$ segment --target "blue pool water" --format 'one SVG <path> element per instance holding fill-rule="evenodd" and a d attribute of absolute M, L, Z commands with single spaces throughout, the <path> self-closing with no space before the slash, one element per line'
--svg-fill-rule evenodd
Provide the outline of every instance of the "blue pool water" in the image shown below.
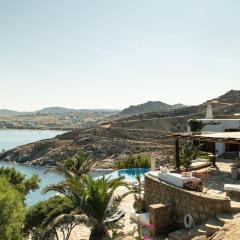
<path fill-rule="evenodd" d="M 145 173 L 150 170 L 147 168 L 130 168 L 128 169 L 123 169 L 115 171 L 112 173 L 106 174 L 105 177 L 109 177 L 114 179 L 115 178 L 120 177 L 124 177 L 125 180 L 129 182 L 136 182 L 136 178 L 138 174 L 141 178 L 141 181 L 145 180 L 144 179 L 144 173 Z"/>
<path fill-rule="evenodd" d="M 0 161 L 0 167 L 13 167 L 23 174 L 24 174 L 28 177 L 31 177 L 33 173 L 34 174 L 38 175 L 41 180 L 39 189 L 33 192 L 31 192 L 27 195 L 26 200 L 26 204 L 27 206 L 31 206 L 37 203 L 37 202 L 46 200 L 50 197 L 54 196 L 56 194 L 53 192 L 48 193 L 43 195 L 42 191 L 44 188 L 50 184 L 54 184 L 59 182 L 64 179 L 63 178 L 63 177 L 55 173 L 50 172 L 46 173 L 46 168 L 42 167 L 38 167 L 26 166 L 25 165 L 6 162 Z M 138 168 L 133 168 L 131 169 L 123 169 L 115 171 L 109 174 L 106 174 L 105 177 L 115 178 L 120 177 L 124 177 L 125 180 L 129 182 L 136 182 L 136 175 L 140 175 L 142 182 L 144 179 L 144 173 L 150 170 L 148 169 L 142 168 L 136 169 Z M 100 175 L 98 178 L 101 177 Z"/>

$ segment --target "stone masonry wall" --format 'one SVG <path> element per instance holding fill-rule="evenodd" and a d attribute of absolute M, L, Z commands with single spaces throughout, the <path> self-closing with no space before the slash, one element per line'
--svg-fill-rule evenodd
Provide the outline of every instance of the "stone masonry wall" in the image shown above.
<path fill-rule="evenodd" d="M 218 213 L 223 212 L 230 212 L 231 207 L 230 203 L 230 199 L 228 197 L 224 198 L 219 196 L 210 196 L 206 194 L 190 191 L 185 190 L 171 185 L 161 181 L 156 178 L 152 177 L 146 173 L 145 176 L 145 201 L 147 206 L 157 204 L 161 204 L 168 205 L 170 204 L 174 206 L 174 217 L 183 221 L 185 214 L 189 213 L 193 216 L 195 223 L 199 223 L 209 218 L 214 216 Z"/>
<path fill-rule="evenodd" d="M 174 229 L 174 225 L 173 216 L 174 212 L 173 211 L 174 209 L 172 205 L 166 205 L 168 206 L 161 204 L 155 204 L 149 206 L 150 218 L 150 224 L 154 225 L 153 226 L 153 235 L 156 236 L 157 236 L 163 233 L 167 233 L 173 231 Z"/>

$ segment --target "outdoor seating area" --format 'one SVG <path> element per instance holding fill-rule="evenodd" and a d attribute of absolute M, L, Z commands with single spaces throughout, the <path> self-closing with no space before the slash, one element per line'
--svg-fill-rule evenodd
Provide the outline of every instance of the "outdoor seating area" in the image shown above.
<path fill-rule="evenodd" d="M 149 214 L 150 224 L 153 224 L 155 234 L 160 234 L 166 231 L 167 226 L 162 226 L 161 223 L 163 217 L 170 227 L 169 230 L 173 231 L 175 227 L 180 228 L 185 228 L 184 224 L 179 225 L 179 221 L 183 223 L 187 213 L 192 219 L 196 223 L 201 223 L 209 218 L 216 216 L 217 214 L 226 213 L 234 214 L 240 212 L 240 167 L 239 160 L 235 159 L 224 159 L 218 156 L 213 152 L 209 155 L 209 159 L 198 157 L 192 161 L 187 169 L 180 168 L 180 139 L 186 140 L 210 142 L 213 143 L 217 142 L 233 144 L 240 144 L 240 138 L 239 133 L 229 134 L 209 134 L 205 133 L 196 135 L 188 134 L 174 134 L 176 146 L 176 162 L 175 169 L 171 169 L 163 166 L 156 168 L 151 165 L 151 170 L 145 174 L 145 192 L 144 199 Z M 176 223 L 174 219 L 179 219 Z"/>
<path fill-rule="evenodd" d="M 196 183 L 200 183 L 201 180 L 198 178 L 194 177 L 190 175 L 184 175 L 176 173 L 161 173 L 161 171 L 158 175 L 158 178 L 161 180 L 171 184 L 178 187 L 183 188 L 185 183 L 191 182 Z"/>
<path fill-rule="evenodd" d="M 190 170 L 195 170 L 203 168 L 208 167 L 211 165 L 211 161 L 210 163 L 209 159 L 198 158 L 192 161 L 190 166 Z"/>
<path fill-rule="evenodd" d="M 185 218 L 190 217 L 192 224 L 190 228 L 197 224 L 201 224 L 209 219 L 213 218 L 224 213 L 229 214 L 231 216 L 240 212 L 240 160 L 222 158 L 212 153 L 199 154 L 196 158 L 192 160 L 191 155 L 182 156 L 181 147 L 186 145 L 181 145 L 180 140 L 188 141 L 206 141 L 236 144 L 240 144 L 240 138 L 239 134 L 233 134 L 231 139 L 228 137 L 232 134 L 210 134 L 208 138 L 206 133 L 201 135 L 194 135 L 183 133 L 174 135 L 176 145 L 175 168 L 171 165 L 155 165 L 155 159 L 151 159 L 151 171 L 145 173 L 144 188 L 141 188 L 141 194 L 137 205 L 133 208 L 136 210 L 130 213 L 130 217 L 136 224 L 140 224 L 144 227 L 149 224 L 153 226 L 153 234 L 157 236 L 162 234 L 165 235 L 173 231 L 186 228 Z M 184 164 L 184 157 L 189 157 L 188 161 L 186 167 Z M 138 185 L 137 183 L 132 186 Z"/>
<path fill-rule="evenodd" d="M 229 194 L 229 192 L 239 192 L 240 190 L 239 185 L 240 187 L 240 180 L 232 177 L 232 168 L 235 163 L 235 161 L 234 160 L 218 159 L 216 163 L 216 167 L 214 168 L 210 168 L 206 169 L 207 171 L 207 175 L 204 181 L 204 192 L 208 194 L 215 194 L 223 196 L 229 196 L 231 199 L 233 195 Z M 240 203 L 240 199 L 239 197 L 239 201 Z M 235 197 L 234 200 L 236 200 Z"/>

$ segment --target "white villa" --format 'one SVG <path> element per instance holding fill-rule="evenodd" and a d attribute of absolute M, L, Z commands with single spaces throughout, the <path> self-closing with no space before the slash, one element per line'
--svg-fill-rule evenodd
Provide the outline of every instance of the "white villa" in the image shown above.
<path fill-rule="evenodd" d="M 231 139 L 232 137 L 235 138 L 238 136 L 240 137 L 240 119 L 213 119 L 213 116 L 211 106 L 208 106 L 207 110 L 206 117 L 205 119 L 197 119 L 195 120 L 200 121 L 204 124 L 201 130 L 201 134 L 213 134 L 217 137 L 221 138 L 223 137 Z M 206 143 L 206 147 L 210 153 L 215 151 L 217 155 L 220 155 L 226 152 L 230 152 L 235 153 L 240 152 L 240 145 L 238 144 L 234 144 L 223 142 L 219 141 L 221 142 L 210 142 Z M 190 129 L 188 125 L 188 132 L 190 132 Z"/>

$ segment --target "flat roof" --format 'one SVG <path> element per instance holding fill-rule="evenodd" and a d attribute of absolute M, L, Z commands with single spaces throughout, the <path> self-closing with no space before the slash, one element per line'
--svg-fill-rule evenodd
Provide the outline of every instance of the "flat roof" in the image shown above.
<path fill-rule="evenodd" d="M 183 133 L 179 133 L 173 134 L 173 137 L 178 138 L 192 139 L 195 140 L 213 142 L 220 142 L 236 144 L 240 144 L 240 132 L 204 132 L 200 134 Z"/>
<path fill-rule="evenodd" d="M 204 121 L 240 121 L 240 119 L 236 118 L 228 119 L 209 119 L 205 118 L 203 119 L 197 119 L 195 120 Z"/>

